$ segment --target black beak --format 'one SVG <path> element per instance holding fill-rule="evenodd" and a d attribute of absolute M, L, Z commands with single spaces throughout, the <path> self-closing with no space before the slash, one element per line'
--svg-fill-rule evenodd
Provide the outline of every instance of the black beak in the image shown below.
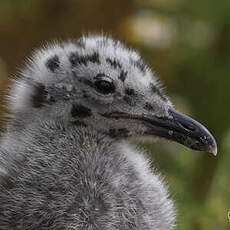
<path fill-rule="evenodd" d="M 170 108 L 169 111 L 170 118 L 144 115 L 142 119 L 144 123 L 148 126 L 148 134 L 152 134 L 158 136 L 180 143 L 192 149 L 201 151 L 205 151 L 211 153 L 216 156 L 217 152 L 217 146 L 216 142 L 214 138 L 211 134 L 203 125 L 189 117 L 181 113 L 173 108 Z"/>

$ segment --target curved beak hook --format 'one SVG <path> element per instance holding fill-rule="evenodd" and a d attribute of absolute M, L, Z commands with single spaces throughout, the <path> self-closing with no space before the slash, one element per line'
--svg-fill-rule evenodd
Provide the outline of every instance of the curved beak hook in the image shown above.
<path fill-rule="evenodd" d="M 211 153 L 216 156 L 217 154 L 217 145 L 215 140 L 211 133 L 201 124 L 195 120 L 171 107 L 170 106 L 169 111 L 170 118 L 163 117 L 159 117 L 148 115 L 143 117 L 144 122 L 149 128 L 148 132 L 157 136 L 163 137 L 170 140 L 180 143 L 192 149 L 200 151 L 205 151 Z"/>

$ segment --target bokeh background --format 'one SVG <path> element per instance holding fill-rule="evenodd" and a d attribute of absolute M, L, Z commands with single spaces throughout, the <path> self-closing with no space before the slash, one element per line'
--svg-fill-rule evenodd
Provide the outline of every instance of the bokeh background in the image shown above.
<path fill-rule="evenodd" d="M 219 155 L 215 158 L 209 154 L 190 150 L 180 145 L 163 141 L 156 143 L 146 142 L 134 143 L 145 149 L 153 160 L 153 165 L 161 171 L 168 182 L 172 196 L 175 201 L 178 215 L 177 230 L 225 230 L 230 229 L 230 223 L 228 219 L 228 212 L 230 208 L 230 110 L 229 102 L 230 96 L 230 0 L 224 0 L 136 0 L 35 0 L 0 0 L 0 99 L 1 105 L 11 76 L 16 74 L 19 67 L 23 65 L 25 59 L 34 49 L 39 47 L 47 41 L 58 39 L 74 38 L 80 36 L 82 32 L 102 32 L 111 34 L 138 49 L 144 58 L 158 75 L 167 87 L 167 92 L 178 109 L 190 115 L 207 126 L 217 139 Z M 0 116 L 4 117 L 5 110 L 1 107 Z M 1 119 L 0 128 L 5 120 Z"/>

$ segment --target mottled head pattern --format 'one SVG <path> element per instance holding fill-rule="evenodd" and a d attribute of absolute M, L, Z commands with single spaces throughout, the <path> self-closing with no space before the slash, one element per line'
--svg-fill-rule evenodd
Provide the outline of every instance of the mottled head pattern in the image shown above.
<path fill-rule="evenodd" d="M 166 96 L 163 93 L 154 75 L 150 69 L 141 58 L 138 53 L 128 48 L 118 41 L 105 36 L 83 36 L 80 39 L 63 43 L 50 45 L 34 53 L 28 64 L 20 74 L 20 79 L 16 81 L 12 88 L 10 95 L 10 106 L 12 114 L 18 119 L 22 116 L 22 120 L 32 117 L 34 120 L 37 117 L 42 118 L 61 119 L 74 124 L 72 125 L 90 126 L 94 129 L 107 133 L 111 136 L 118 137 L 138 135 L 144 133 L 146 128 L 142 123 L 135 120 L 135 116 L 151 113 L 153 115 L 167 117 L 170 103 Z M 112 113 L 127 114 L 133 115 L 133 119 L 119 118 L 107 116 Z"/>

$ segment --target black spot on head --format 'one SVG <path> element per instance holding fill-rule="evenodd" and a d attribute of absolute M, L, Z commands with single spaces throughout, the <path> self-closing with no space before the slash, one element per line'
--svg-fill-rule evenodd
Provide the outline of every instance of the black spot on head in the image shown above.
<path fill-rule="evenodd" d="M 131 60 L 131 62 L 134 66 L 140 70 L 140 73 L 141 71 L 144 75 L 145 74 L 147 67 L 147 66 L 140 58 L 139 60 L 135 61 L 137 60 L 133 61 L 135 60 Z"/>
<path fill-rule="evenodd" d="M 125 95 L 123 98 L 126 103 L 130 106 L 135 106 L 136 104 L 132 97 Z"/>
<path fill-rule="evenodd" d="M 72 108 L 71 113 L 72 117 L 76 117 L 83 118 L 88 117 L 92 115 L 92 113 L 90 109 L 80 104 L 76 104 L 72 106 Z"/>
<path fill-rule="evenodd" d="M 91 55 L 88 55 L 88 59 L 90 62 L 100 64 L 99 55 L 97 52 L 95 52 Z"/>
<path fill-rule="evenodd" d="M 160 88 L 155 85 L 152 83 L 150 83 L 150 86 L 153 93 L 158 95 L 163 101 L 167 101 L 167 99 L 163 94 Z"/>
<path fill-rule="evenodd" d="M 121 128 L 117 130 L 119 131 L 117 132 L 121 135 L 120 136 L 124 137 L 128 137 L 129 131 L 125 128 Z"/>
<path fill-rule="evenodd" d="M 149 103 L 148 102 L 144 105 L 144 109 L 148 110 L 149 111 L 154 111 L 154 110 L 153 106 Z"/>
<path fill-rule="evenodd" d="M 115 138 L 116 136 L 116 129 L 112 129 L 114 128 L 110 129 L 109 130 L 109 135 L 111 138 Z"/>
<path fill-rule="evenodd" d="M 73 67 L 74 66 L 82 64 L 86 64 L 85 61 L 85 59 L 81 59 L 83 58 L 77 54 L 79 53 L 76 52 L 75 53 L 71 53 L 70 58 L 69 56 L 69 60 Z"/>
<path fill-rule="evenodd" d="M 125 90 L 125 94 L 130 95 L 130 96 L 135 95 L 135 93 L 134 89 L 130 88 L 126 88 Z"/>
<path fill-rule="evenodd" d="M 42 106 L 46 100 L 47 95 L 47 91 L 45 90 L 45 86 L 42 84 L 36 84 L 38 85 L 34 86 L 34 90 L 31 98 L 32 105 L 34 108 L 38 108 Z"/>
<path fill-rule="evenodd" d="M 46 63 L 46 67 L 51 71 L 53 72 L 57 69 L 59 68 L 60 64 L 60 63 L 59 59 L 57 55 L 54 56 L 48 59 Z"/>
<path fill-rule="evenodd" d="M 110 64 L 114 69 L 119 68 L 121 69 L 122 67 L 119 61 L 115 59 L 111 60 L 113 59 L 107 58 L 106 57 L 106 62 Z"/>
<path fill-rule="evenodd" d="M 92 53 L 94 54 L 88 55 L 80 55 L 76 52 L 70 55 L 69 60 L 72 65 L 72 66 L 85 65 L 85 67 L 88 63 L 88 62 L 100 64 L 99 55 L 97 52 Z"/>
<path fill-rule="evenodd" d="M 118 78 L 123 82 L 124 82 L 127 76 L 128 72 L 123 70 L 122 70 Z"/>
<path fill-rule="evenodd" d="M 129 131 L 125 128 L 116 129 L 112 128 L 113 129 L 109 129 L 109 136 L 112 138 L 116 138 L 120 137 L 120 138 L 124 137 L 128 137 L 129 135 Z"/>

